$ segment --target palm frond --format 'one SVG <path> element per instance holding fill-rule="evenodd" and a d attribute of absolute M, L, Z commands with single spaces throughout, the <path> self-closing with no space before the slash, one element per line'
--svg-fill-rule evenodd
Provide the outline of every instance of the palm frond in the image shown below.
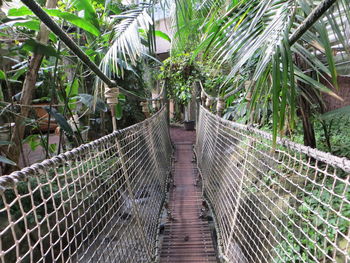
<path fill-rule="evenodd" d="M 199 44 L 201 36 L 203 33 L 203 27 L 206 19 L 211 19 L 212 17 L 216 17 L 218 13 L 222 13 L 222 7 L 225 2 L 224 0 L 207 0 L 203 1 L 197 0 L 179 0 L 173 2 L 171 10 L 171 23 L 172 33 L 173 37 L 171 50 L 172 54 L 186 52 L 190 50 L 192 51 L 193 47 Z"/>
<path fill-rule="evenodd" d="M 134 66 L 138 59 L 145 51 L 145 47 L 142 43 L 139 33 L 140 28 L 147 31 L 153 23 L 153 21 L 148 12 L 150 5 L 145 4 L 140 6 L 135 9 L 127 11 L 119 15 L 112 17 L 116 20 L 121 20 L 113 29 L 114 36 L 110 47 L 101 62 L 100 67 L 106 75 L 112 78 L 114 75 L 119 76 L 123 76 L 123 68 L 119 65 L 118 61 L 122 60 L 125 61 L 130 61 Z"/>
<path fill-rule="evenodd" d="M 268 63 L 270 63 L 277 46 L 279 45 L 284 33 L 290 22 L 294 1 L 290 0 L 280 1 L 272 0 L 274 1 L 261 1 L 258 5 L 252 1 L 242 9 L 238 14 L 231 17 L 227 22 L 227 29 L 222 32 L 223 36 L 215 43 L 214 48 L 217 48 L 217 52 L 214 57 L 222 63 L 229 61 L 234 65 L 226 80 L 233 78 L 245 64 L 259 51 L 259 58 L 253 79 L 255 80 L 261 75 Z"/>

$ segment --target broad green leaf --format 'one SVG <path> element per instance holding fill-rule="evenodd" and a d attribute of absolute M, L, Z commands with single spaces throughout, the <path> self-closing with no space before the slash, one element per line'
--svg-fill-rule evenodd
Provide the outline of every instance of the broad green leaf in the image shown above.
<path fill-rule="evenodd" d="M 6 75 L 4 71 L 0 70 L 0 80 L 5 80 L 6 79 Z"/>
<path fill-rule="evenodd" d="M 99 23 L 98 21 L 96 12 L 92 4 L 92 1 L 90 0 L 74 0 L 73 2 L 73 6 L 79 11 L 84 10 L 84 18 L 98 28 L 99 27 Z"/>
<path fill-rule="evenodd" d="M 76 96 L 78 95 L 79 83 L 79 82 L 76 78 L 73 83 L 68 84 L 65 90 L 66 94 L 67 97 L 71 97 Z"/>
<path fill-rule="evenodd" d="M 38 31 L 40 30 L 40 22 L 37 20 L 28 20 L 26 21 L 19 21 L 15 23 L 14 22 L 14 26 L 25 27 L 31 30 Z"/>
<path fill-rule="evenodd" d="M 76 99 L 72 99 L 72 97 L 77 96 L 79 91 L 79 83 L 78 79 L 75 79 L 73 83 L 69 83 L 67 86 L 65 90 L 66 94 L 66 97 L 69 98 L 69 103 L 68 105 L 70 109 L 75 109 L 76 107 Z"/>
<path fill-rule="evenodd" d="M 33 15 L 33 13 L 28 7 L 24 6 L 23 6 L 19 8 L 15 8 L 9 9 L 8 14 L 8 16 L 20 16 Z"/>
<path fill-rule="evenodd" d="M 155 30 L 155 36 L 158 37 L 163 38 L 163 39 L 168 41 L 171 42 L 171 40 L 169 36 L 165 33 L 161 31 L 157 30 Z"/>
<path fill-rule="evenodd" d="M 59 55 L 53 47 L 48 45 L 45 45 L 33 39 L 29 39 L 25 41 L 21 48 L 24 50 L 29 51 L 35 53 L 42 54 L 48 56 L 52 56 L 59 57 Z"/>
<path fill-rule="evenodd" d="M 16 163 L 9 159 L 1 155 L 0 156 L 0 162 L 11 165 L 16 166 Z"/>
<path fill-rule="evenodd" d="M 13 20 L 8 22 L 0 24 L 0 29 L 3 29 L 15 27 L 25 27 L 31 30 L 39 31 L 40 25 L 39 21 L 35 20 Z"/>
<path fill-rule="evenodd" d="M 31 150 L 33 151 L 41 144 L 40 139 L 40 135 L 36 134 L 32 135 L 30 135 L 26 137 L 23 141 L 23 142 L 28 144 Z"/>
<path fill-rule="evenodd" d="M 99 36 L 100 32 L 99 29 L 88 20 L 77 16 L 73 14 L 67 12 L 63 12 L 59 10 L 55 9 L 45 9 L 48 14 L 52 16 L 58 17 L 63 19 L 78 27 L 79 27 L 88 32 L 91 33 L 96 36 Z"/>
<path fill-rule="evenodd" d="M 91 33 L 97 37 L 100 33 L 99 29 L 93 24 L 88 19 L 79 17 L 78 16 L 68 12 L 64 12 L 57 9 L 44 9 L 49 15 L 57 17 L 65 20 L 76 26 L 81 28 L 86 31 Z M 33 12 L 26 7 L 25 6 L 23 7 L 9 10 L 9 16 L 20 16 L 33 15 Z M 40 26 L 40 22 L 36 20 L 30 20 L 32 21 L 18 22 L 14 25 L 19 26 L 24 26 L 30 29 L 35 30 L 39 30 Z"/>
<path fill-rule="evenodd" d="M 171 38 L 165 33 L 164 32 L 159 30 L 155 30 L 154 32 L 156 37 L 159 37 L 167 41 L 171 42 Z M 146 31 L 143 29 L 139 29 L 139 33 L 140 32 L 144 34 L 146 34 Z"/>
<path fill-rule="evenodd" d="M 116 116 L 115 116 L 117 120 L 118 120 L 122 119 L 122 115 L 123 113 L 121 103 L 118 103 L 115 107 L 115 112 Z"/>
<path fill-rule="evenodd" d="M 350 106 L 347 106 L 327 112 L 321 115 L 321 119 L 326 120 L 332 120 L 338 118 L 346 117 L 350 117 Z"/>

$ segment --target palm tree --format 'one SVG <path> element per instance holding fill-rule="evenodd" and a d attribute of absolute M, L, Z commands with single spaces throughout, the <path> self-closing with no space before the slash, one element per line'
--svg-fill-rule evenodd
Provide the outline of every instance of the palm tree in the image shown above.
<path fill-rule="evenodd" d="M 228 63 L 232 66 L 226 81 L 220 88 L 219 96 L 227 98 L 242 90 L 247 79 L 251 83 L 248 89 L 242 92 L 251 94 L 250 109 L 251 118 L 255 120 L 262 111 L 268 104 L 272 103 L 273 127 L 275 137 L 278 130 L 283 130 L 286 118 L 293 125 L 298 102 L 301 110 L 307 113 L 308 104 L 316 101 L 321 104 L 320 92 L 326 92 L 340 99 L 335 93 L 327 88 L 320 80 L 326 82 L 331 79 L 333 86 L 337 88 L 337 68 L 334 50 L 338 51 L 337 60 L 342 63 L 349 57 L 349 43 L 344 33 L 349 30 L 349 1 L 339 0 L 311 27 L 295 41 L 291 44 L 291 38 L 296 29 L 300 27 L 306 18 L 323 1 L 290 0 L 278 1 L 272 0 L 260 1 L 248 0 L 224 2 L 220 9 L 226 9 L 225 13 L 211 12 L 201 27 L 205 29 L 202 36 L 200 45 L 196 53 L 202 52 L 203 56 L 211 56 L 213 61 L 221 65 Z M 224 85 L 231 79 L 235 79 L 239 82 L 234 90 Z M 303 114 L 305 133 L 310 129 L 308 117 Z M 315 146 L 309 139 L 304 142 L 308 145 Z"/>
<path fill-rule="evenodd" d="M 250 120 L 255 121 L 271 113 L 265 109 L 271 107 L 273 122 L 273 133 L 276 138 L 278 131 L 283 131 L 287 124 L 293 128 L 297 110 L 301 111 L 306 136 L 305 145 L 315 146 L 309 120 L 310 104 L 315 102 L 322 106 L 321 92 L 325 92 L 337 98 L 341 99 L 323 83 L 331 83 L 337 89 L 338 64 L 347 63 L 350 51 L 349 39 L 344 32 L 349 32 L 350 3 L 345 0 L 339 0 L 330 8 L 305 32 L 292 40 L 293 35 L 314 9 L 328 1 L 290 0 L 234 0 L 230 1 L 216 0 L 179 0 L 177 1 L 162 1 L 162 6 L 171 7 L 173 37 L 171 54 L 192 51 L 198 60 L 208 60 L 222 67 L 230 68 L 226 81 L 220 86 L 218 96 L 226 99 L 241 93 L 249 94 L 249 106 Z M 145 54 L 145 48 L 142 43 L 138 29 L 151 30 L 154 22 L 152 18 L 152 9 L 156 3 L 152 1 L 148 4 L 136 5 L 135 8 L 115 18 L 123 20 L 113 28 L 116 32 L 114 40 L 101 65 L 103 70 L 110 76 L 122 72 L 122 67 L 118 66 L 118 61 L 122 60 L 134 63 Z M 232 78 L 235 85 L 227 85 Z M 244 89 L 246 83 L 250 83 L 248 87 Z"/>
<path fill-rule="evenodd" d="M 148 32 L 151 29 L 154 22 L 151 16 L 153 4 L 144 3 L 135 6 L 135 7 L 118 15 L 111 16 L 112 22 L 114 21 L 115 25 L 112 29 L 113 40 L 110 47 L 101 62 L 100 67 L 105 74 L 112 79 L 114 75 L 118 77 L 123 76 L 124 70 L 127 66 L 127 63 L 134 65 L 138 62 L 138 59 L 146 54 L 146 46 L 143 44 L 140 32 L 141 29 Z M 148 41 L 152 42 L 154 38 L 152 38 Z M 148 36 L 152 36 L 151 32 Z"/>

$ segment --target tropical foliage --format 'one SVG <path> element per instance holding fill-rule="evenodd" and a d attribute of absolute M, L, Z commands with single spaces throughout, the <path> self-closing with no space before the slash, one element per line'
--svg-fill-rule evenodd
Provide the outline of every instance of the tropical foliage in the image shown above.
<path fill-rule="evenodd" d="M 201 74 L 199 66 L 195 62 L 191 60 L 190 54 L 186 53 L 184 54 L 180 54 L 171 57 L 165 60 L 160 68 L 160 73 L 158 79 L 165 80 L 167 89 L 169 90 L 168 94 L 169 98 L 173 99 L 178 103 L 185 105 L 187 105 L 192 97 L 192 89 L 193 83 L 201 79 Z"/>
<path fill-rule="evenodd" d="M 314 11 L 326 0 L 208 0 L 146 1 L 141 4 L 124 4 L 120 1 L 98 0 L 47 0 L 44 8 L 44 1 L 38 1 L 55 21 L 112 82 L 132 94 L 133 98 L 120 94 L 115 108 L 111 111 L 101 97 L 105 85 L 82 63 L 70 51 L 54 34 L 48 31 L 30 9 L 24 6 L 9 9 L 7 14 L 1 14 L 0 37 L 0 83 L 0 133 L 6 135 L 0 138 L 0 160 L 3 174 L 17 168 L 21 160 L 26 165 L 22 144 L 27 144 L 33 150 L 40 146 L 45 149 L 46 157 L 100 136 L 111 131 L 110 123 L 111 112 L 115 112 L 119 127 L 127 126 L 144 118 L 141 112 L 138 99 L 144 100 L 149 97 L 155 82 L 155 75 L 166 82 L 169 96 L 181 104 L 187 105 L 193 94 L 193 82 L 201 81 L 206 92 L 226 102 L 225 118 L 257 125 L 272 132 L 276 140 L 277 135 L 288 136 L 309 146 L 326 150 L 339 155 L 350 156 L 349 137 L 347 133 L 349 108 L 344 108 L 328 113 L 323 97 L 325 93 L 337 99 L 342 100 L 337 94 L 339 75 L 350 75 L 348 64 L 350 56 L 350 1 L 338 0 L 299 34 L 306 21 L 314 16 Z M 156 59 L 156 37 L 161 37 L 171 42 L 170 57 L 162 63 Z M 169 20 L 171 37 L 155 28 L 155 14 L 159 9 L 164 11 L 165 19 Z M 52 124 L 60 126 L 58 144 L 51 143 L 49 138 Z M 281 258 L 291 258 L 285 252 L 291 241 L 273 248 Z M 313 200 L 305 197 L 305 204 L 323 213 L 324 207 L 313 207 Z M 295 208 L 298 213 L 307 215 L 311 212 L 301 205 Z M 40 117 L 33 112 L 37 108 L 43 108 L 48 115 Z M 306 226 L 299 226 L 311 236 L 316 234 Z M 343 232 L 347 231 L 348 225 L 340 224 Z M 339 200 L 334 199 L 330 205 L 338 206 Z M 325 236 L 315 236 L 323 243 Z M 326 233 L 332 241 L 334 233 Z M 327 202 L 328 198 L 314 192 Z M 46 105 L 33 106 L 37 101 Z M 323 225 L 319 231 L 327 232 Z M 330 220 L 337 220 L 335 213 Z M 345 189 L 335 189 L 340 192 Z"/>
<path fill-rule="evenodd" d="M 1 54 L 0 58 L 3 66 L 0 70 L 1 92 L 1 127 L 5 135 L 1 140 L 1 159 L 4 164 L 17 166 L 19 162 L 26 166 L 27 162 L 25 157 L 19 158 L 23 153 L 23 144 L 29 144 L 32 151 L 41 146 L 46 150 L 46 157 L 62 152 L 62 148 L 76 146 L 89 139 L 97 138 L 111 131 L 108 108 L 102 99 L 96 99 L 95 77 L 85 65 L 81 63 L 53 33 L 48 33 L 48 38 L 45 42 L 42 37 L 44 33 L 39 19 L 25 6 L 8 8 L 7 15 L 2 17 L 1 32 Z M 109 60 L 113 66 L 107 69 L 120 86 L 130 90 L 135 94 L 144 97 L 150 92 L 150 83 L 143 80 L 144 73 L 150 70 L 150 59 L 144 58 L 136 61 L 135 56 L 126 55 L 111 60 L 107 57 L 111 54 L 116 54 L 113 50 L 118 44 L 112 44 L 117 41 L 130 41 L 128 31 L 130 27 L 127 22 L 131 19 L 134 6 L 126 6 L 120 3 L 112 3 L 108 1 L 61 1 L 51 0 L 46 2 L 54 5 L 54 9 L 43 8 L 66 32 L 73 39 L 95 64 L 100 65 Z M 119 103 L 116 107 L 116 117 L 121 128 L 139 121 L 144 118 L 140 108 L 139 102 L 131 98 L 127 99 L 120 93 Z M 61 129 L 60 142 L 52 143 L 49 139 L 52 128 L 58 125 Z M 50 117 L 39 117 L 35 114 L 35 110 L 41 107 L 45 108 Z M 146 53 L 150 41 L 146 33 L 142 50 Z M 33 72 L 31 79 L 33 84 L 29 91 L 28 72 Z M 16 123 L 21 129 L 8 129 L 11 123 Z M 38 103 L 42 105 L 25 107 L 20 105 L 26 104 Z M 138 24 L 132 27 L 138 33 Z M 25 102 L 23 93 L 29 95 Z M 118 24 L 119 20 L 123 24 L 123 28 Z M 150 19 L 143 23 L 151 24 Z M 124 31 L 125 40 L 121 40 Z M 123 119 L 123 110 L 126 115 Z"/>
<path fill-rule="evenodd" d="M 143 73 L 154 56 L 156 35 L 169 39 L 164 33 L 155 30 L 154 14 L 157 7 L 168 11 L 172 25 L 171 54 L 173 59 L 184 53 L 191 54 L 191 60 L 200 65 L 208 64 L 215 68 L 216 73 L 211 72 L 215 81 L 204 80 L 204 88 L 216 92 L 216 96 L 224 98 L 227 104 L 227 117 L 238 119 L 233 108 L 241 108 L 246 121 L 262 123 L 272 118 L 272 130 L 275 137 L 277 133 L 286 134 L 286 130 L 292 131 L 299 117 L 303 118 L 304 130 L 312 133 L 312 127 L 307 124 L 315 111 L 322 113 L 325 107 L 322 98 L 322 93 L 327 93 L 341 100 L 334 91 L 337 87 L 337 76 L 342 73 L 349 57 L 350 48 L 347 35 L 349 30 L 349 3 L 345 0 L 339 0 L 302 34 L 295 40 L 294 34 L 314 9 L 324 1 L 290 0 L 276 1 L 241 0 L 229 1 L 213 0 L 199 1 L 195 0 L 167 1 L 151 1 L 140 4 L 124 5 L 118 2 L 85 0 L 81 1 L 59 1 L 56 9 L 46 9 L 47 13 L 54 18 L 77 42 L 94 63 L 98 64 L 106 75 L 120 83 L 122 78 L 135 78 L 131 82 L 140 86 Z M 31 52 L 40 52 L 45 58 L 39 71 L 43 73 L 35 84 L 39 87 L 46 86 L 44 78 L 62 81 L 59 89 L 51 88 L 52 96 L 46 96 L 61 102 L 77 95 L 76 91 L 64 94 L 64 89 L 82 84 L 81 76 L 88 76 L 89 88 L 94 79 L 80 63 L 74 73 L 67 74 L 67 68 L 60 62 L 64 60 L 76 62 L 54 34 L 49 33 L 49 44 L 39 43 L 35 36 L 40 30 L 40 22 L 27 7 L 23 6 L 19 8 L 10 10 L 1 27 L 4 39 L 13 33 L 18 38 L 6 56 L 16 60 L 10 73 L 1 71 L 1 78 L 18 87 L 29 65 L 25 60 Z M 179 100 L 189 100 L 190 86 L 184 84 L 175 86 L 174 93 Z M 83 93 L 95 93 L 96 89 L 91 89 Z M 14 95 L 18 93 L 19 88 L 14 88 Z M 308 145 L 314 146 L 312 142 L 304 141 Z M 329 89 L 327 85 L 331 84 L 335 89 Z M 143 97 L 148 92 L 141 91 Z"/>
<path fill-rule="evenodd" d="M 349 43 L 344 37 L 348 24 L 347 14 L 350 4 L 346 1 L 339 1 L 303 35 L 294 43 L 290 43 L 291 36 L 315 7 L 319 5 L 321 1 L 287 0 L 289 1 L 229 1 L 206 1 L 199 7 L 209 7 L 210 12 L 206 13 L 200 8 L 196 9 L 197 13 L 193 16 L 203 21 L 197 29 L 202 34 L 194 51 L 201 59 L 209 59 L 214 63 L 225 66 L 229 65 L 230 71 L 226 79 L 221 85 L 218 95 L 228 98 L 227 94 L 237 97 L 239 92 L 250 94 L 249 113 L 254 121 L 261 119 L 261 114 L 270 114 L 273 119 L 273 131 L 276 136 L 278 130 L 283 130 L 287 120 L 292 128 L 296 118 L 298 97 L 302 96 L 311 102 L 321 104 L 320 92 L 325 92 L 337 97 L 337 95 L 324 84 L 330 81 L 337 87 L 337 70 L 336 61 L 341 57 L 349 57 Z M 183 30 L 186 40 L 187 30 L 184 23 L 177 34 L 179 36 Z M 251 81 L 249 87 L 244 90 L 244 84 L 247 80 Z M 237 85 L 227 85 L 228 81 L 233 79 Z M 269 108 L 271 103 L 272 112 L 264 112 L 264 109 Z M 334 56 L 335 47 L 338 52 L 338 56 Z"/>

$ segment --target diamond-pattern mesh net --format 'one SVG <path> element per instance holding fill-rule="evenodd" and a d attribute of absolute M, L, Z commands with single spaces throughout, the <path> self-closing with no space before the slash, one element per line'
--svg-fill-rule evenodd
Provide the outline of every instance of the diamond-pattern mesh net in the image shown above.
<path fill-rule="evenodd" d="M 201 107 L 199 121 L 197 128 L 197 142 L 196 149 L 198 164 L 203 179 L 204 195 L 210 204 L 216 223 L 220 258 L 228 262 L 335 262 L 339 263 L 350 262 L 350 191 L 349 182 L 350 160 L 340 158 L 285 140 L 278 140 L 277 145 L 273 148 L 271 135 L 255 128 L 223 120 Z"/>
<path fill-rule="evenodd" d="M 170 167 L 171 146 L 166 118 L 166 110 L 164 108 L 150 119 L 87 144 L 51 159 L 0 178 L 0 259 L 1 263 L 23 262 L 151 262 L 155 254 L 159 215 L 165 196 L 167 175 Z"/>

